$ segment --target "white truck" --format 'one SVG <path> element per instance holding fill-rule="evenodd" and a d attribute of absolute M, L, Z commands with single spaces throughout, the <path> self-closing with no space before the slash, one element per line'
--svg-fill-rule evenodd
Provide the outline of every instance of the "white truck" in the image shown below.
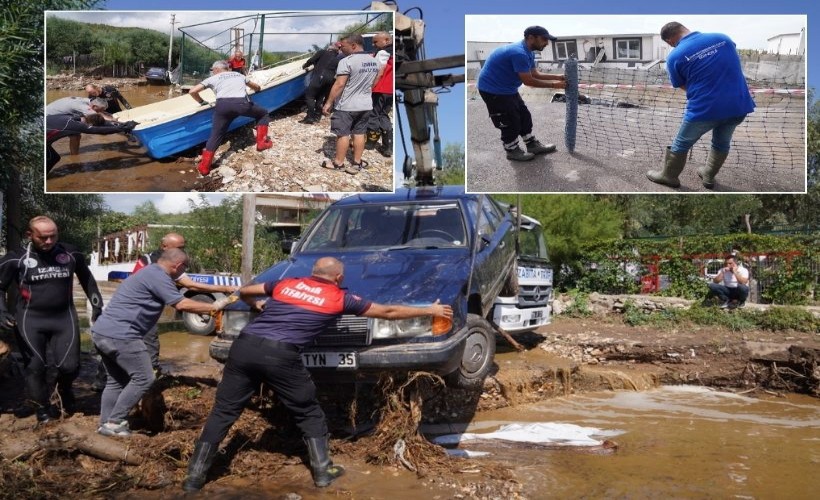
<path fill-rule="evenodd" d="M 536 219 L 521 214 L 519 237 L 519 245 L 517 261 L 517 294 L 501 295 L 495 300 L 493 312 L 493 321 L 496 326 L 510 333 L 518 333 L 532 331 L 551 322 L 551 305 L 553 293 L 553 270 L 548 259 L 547 248 L 541 225 Z"/>

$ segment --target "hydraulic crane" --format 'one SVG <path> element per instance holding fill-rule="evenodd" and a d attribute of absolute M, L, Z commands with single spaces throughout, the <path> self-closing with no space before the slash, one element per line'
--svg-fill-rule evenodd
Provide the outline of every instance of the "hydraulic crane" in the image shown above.
<path fill-rule="evenodd" d="M 414 157 L 406 154 L 403 166 L 404 180 L 410 180 L 415 170 L 415 182 L 417 186 L 434 186 L 434 170 L 442 168 L 442 156 L 437 109 L 439 92 L 465 80 L 464 74 L 434 74 L 440 70 L 464 67 L 464 54 L 427 59 L 425 55 L 424 37 L 425 27 L 422 10 L 416 6 L 400 13 L 396 2 L 371 2 L 371 10 L 395 10 L 394 34 L 395 60 L 395 85 L 397 93 L 396 98 L 397 103 L 403 103 L 407 116 Z M 412 18 L 410 14 L 418 15 Z"/>

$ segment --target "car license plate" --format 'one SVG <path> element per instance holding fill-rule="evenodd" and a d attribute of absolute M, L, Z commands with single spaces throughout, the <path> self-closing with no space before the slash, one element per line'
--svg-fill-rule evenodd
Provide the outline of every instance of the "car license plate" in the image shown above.
<path fill-rule="evenodd" d="M 535 279 L 544 280 L 552 280 L 552 270 L 543 268 L 518 267 L 518 274 L 519 278 Z"/>
<path fill-rule="evenodd" d="M 543 316 L 543 311 L 539 310 L 540 311 L 533 311 L 531 314 L 531 319 L 535 320 L 536 319 L 541 319 Z"/>
<path fill-rule="evenodd" d="M 355 369 L 357 366 L 357 354 L 354 352 L 307 352 L 301 354 L 304 365 L 309 368 L 326 368 Z"/>

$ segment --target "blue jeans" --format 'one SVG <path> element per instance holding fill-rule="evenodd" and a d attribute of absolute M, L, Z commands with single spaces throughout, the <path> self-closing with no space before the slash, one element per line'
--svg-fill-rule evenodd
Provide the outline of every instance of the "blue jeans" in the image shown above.
<path fill-rule="evenodd" d="M 738 286 L 733 288 L 726 287 L 725 285 L 718 283 L 711 282 L 708 283 L 709 293 L 706 298 L 717 296 L 721 302 L 725 303 L 731 300 L 735 300 L 740 303 L 745 302 L 749 294 L 749 289 L 748 285 L 738 284 Z"/>
<path fill-rule="evenodd" d="M 126 419 L 129 412 L 140 400 L 153 384 L 155 380 L 149 353 L 144 342 L 140 339 L 129 340 L 117 339 L 95 335 L 93 341 L 101 356 L 102 361 L 105 366 L 108 376 L 101 400 L 100 423 L 113 422 L 118 423 Z"/>
<path fill-rule="evenodd" d="M 671 146 L 671 151 L 675 153 L 687 153 L 697 141 L 708 131 L 712 130 L 711 148 L 721 152 L 728 152 L 730 148 L 730 144 L 734 130 L 739 125 L 744 121 L 745 115 L 742 116 L 729 118 L 721 120 L 701 121 L 683 121 L 675 138 Z"/>

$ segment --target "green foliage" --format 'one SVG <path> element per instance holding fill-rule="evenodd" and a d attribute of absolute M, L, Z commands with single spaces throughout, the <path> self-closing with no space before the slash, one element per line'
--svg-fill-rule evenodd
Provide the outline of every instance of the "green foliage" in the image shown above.
<path fill-rule="evenodd" d="M 460 143 L 447 143 L 442 153 L 443 161 L 442 170 L 436 174 L 436 183 L 439 185 L 465 185 L 464 154 L 464 146 Z"/>
<path fill-rule="evenodd" d="M 623 321 L 630 326 L 639 326 L 647 324 L 650 320 L 650 314 L 637 307 L 634 300 L 630 299 L 625 302 L 623 308 Z"/>
<path fill-rule="evenodd" d="M 762 295 L 766 301 L 776 304 L 807 305 L 811 296 L 813 288 L 816 283 L 816 278 L 811 271 L 805 260 L 795 260 L 789 265 L 781 266 L 763 272 L 759 279 L 765 283 Z"/>
<path fill-rule="evenodd" d="M 816 318 L 812 313 L 803 309 L 794 307 L 773 307 L 759 314 L 757 321 L 758 325 L 764 329 L 777 331 L 782 330 L 793 330 L 805 332 L 815 332 L 820 333 L 820 319 Z"/>
<path fill-rule="evenodd" d="M 602 257 L 601 259 L 596 259 L 596 264 L 595 269 L 589 269 L 577 282 L 577 286 L 581 291 L 590 292 L 596 292 L 608 294 L 629 294 L 638 293 L 640 288 L 637 279 L 625 269 L 622 263 Z"/>
<path fill-rule="evenodd" d="M 522 212 L 541 221 L 550 252 L 550 259 L 556 272 L 555 283 L 557 288 L 565 290 L 575 287 L 571 277 L 581 274 L 583 262 L 589 262 L 582 254 L 583 248 L 620 238 L 623 215 L 620 210 L 611 200 L 590 195 L 520 195 Z M 519 204 L 517 195 L 496 195 L 499 200 L 512 204 Z"/>
<path fill-rule="evenodd" d="M 589 308 L 589 301 L 587 293 L 576 290 L 572 290 L 567 293 L 572 299 L 571 305 L 563 313 L 569 316 L 577 318 L 588 317 L 593 313 Z"/>
<path fill-rule="evenodd" d="M 699 275 L 699 269 L 689 260 L 677 257 L 668 260 L 662 261 L 659 267 L 660 274 L 668 276 L 669 282 L 669 287 L 662 291 L 662 295 L 692 299 L 700 297 L 705 293 L 706 285 L 704 281 Z"/>

